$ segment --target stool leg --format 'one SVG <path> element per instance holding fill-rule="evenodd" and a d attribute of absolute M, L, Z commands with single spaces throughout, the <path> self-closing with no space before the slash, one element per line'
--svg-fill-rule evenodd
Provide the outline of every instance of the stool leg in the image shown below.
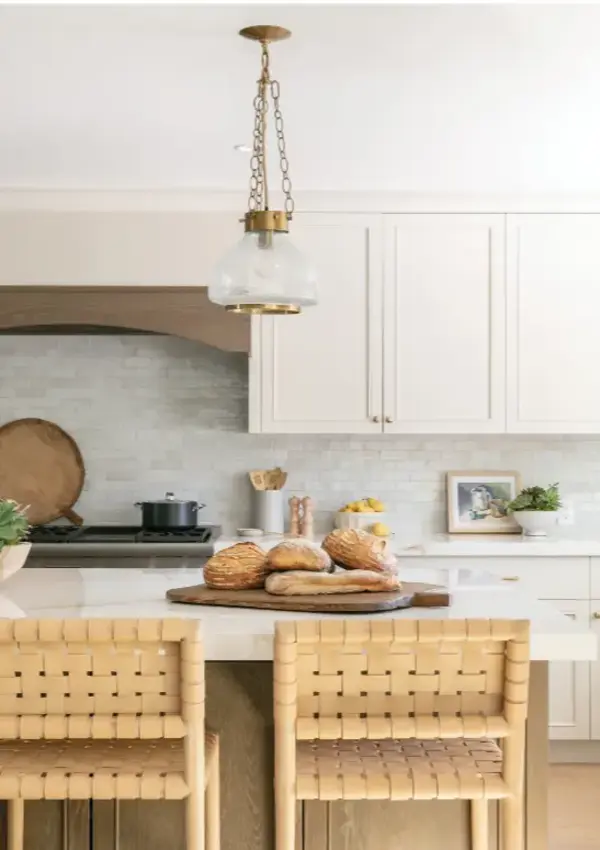
<path fill-rule="evenodd" d="M 501 846 L 502 850 L 523 850 L 524 834 L 523 809 L 523 800 L 521 796 L 509 798 L 500 800 L 501 834 Z"/>
<path fill-rule="evenodd" d="M 206 805 L 205 809 L 206 827 L 206 839 L 205 846 L 206 850 L 220 850 L 220 770 L 219 743 L 217 739 L 215 746 L 206 789 Z"/>
<path fill-rule="evenodd" d="M 24 800 L 9 800 L 7 803 L 7 820 L 8 850 L 23 850 L 24 834 Z"/>
<path fill-rule="evenodd" d="M 488 838 L 489 834 L 488 817 L 488 801 L 485 799 L 481 800 L 472 800 L 470 804 L 471 826 L 471 850 L 488 850 Z"/>

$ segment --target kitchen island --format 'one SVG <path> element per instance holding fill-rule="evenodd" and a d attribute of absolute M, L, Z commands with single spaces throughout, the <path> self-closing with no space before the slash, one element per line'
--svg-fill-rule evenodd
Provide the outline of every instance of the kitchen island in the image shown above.
<path fill-rule="evenodd" d="M 79 617 L 118 618 L 195 617 L 203 620 L 207 666 L 207 722 L 221 733 L 222 771 L 222 850 L 273 850 L 273 783 L 272 644 L 274 624 L 278 619 L 311 617 L 315 615 L 175 605 L 164 600 L 166 589 L 200 583 L 201 573 L 194 569 L 127 568 L 125 560 L 123 569 L 23 569 L 0 587 L 0 618 L 32 617 L 66 619 Z M 597 639 L 548 604 L 537 601 L 519 586 L 505 584 L 482 572 L 454 567 L 447 570 L 402 566 L 405 580 L 438 583 L 450 587 L 454 602 L 449 609 L 416 609 L 375 615 L 381 617 L 462 618 L 523 618 L 532 621 L 532 669 L 526 776 L 526 850 L 547 850 L 546 817 L 548 696 L 547 661 L 595 659 Z M 422 850 L 467 850 L 469 844 L 466 802 L 405 802 L 307 803 L 298 806 L 297 846 L 307 850 Z M 122 850 L 184 850 L 182 809 L 180 802 L 127 802 L 119 804 L 117 813 L 113 802 L 41 802 L 27 803 L 26 850 L 62 850 L 64 829 L 70 850 L 90 850 L 88 819 L 91 810 L 95 850 L 112 848 L 116 821 Z M 496 849 L 497 829 L 494 812 L 492 850 Z"/>

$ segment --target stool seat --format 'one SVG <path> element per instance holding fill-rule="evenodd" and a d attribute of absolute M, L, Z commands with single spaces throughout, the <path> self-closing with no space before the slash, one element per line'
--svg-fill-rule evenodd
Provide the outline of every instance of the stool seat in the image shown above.
<path fill-rule="evenodd" d="M 184 739 L 119 739 L 105 740 L 83 739 L 66 740 L 0 741 L 0 799 L 38 800 L 43 799 L 181 799 L 188 796 L 189 789 L 185 779 Z M 207 732 L 205 736 L 205 784 L 210 776 L 213 761 L 218 752 L 218 735 Z"/>
<path fill-rule="evenodd" d="M 423 740 L 413 739 L 357 740 L 328 740 L 298 741 L 296 747 L 296 796 L 302 800 L 363 800 L 500 799 L 510 797 L 511 793 L 502 776 L 502 752 L 494 741 L 486 738 L 473 740 L 467 739 Z"/>

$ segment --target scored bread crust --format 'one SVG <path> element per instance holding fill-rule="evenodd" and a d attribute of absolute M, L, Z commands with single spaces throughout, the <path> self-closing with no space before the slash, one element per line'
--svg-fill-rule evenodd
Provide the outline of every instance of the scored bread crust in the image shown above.
<path fill-rule="evenodd" d="M 267 564 L 270 571 L 287 570 L 329 571 L 332 567 L 332 561 L 326 551 L 312 541 L 303 539 L 282 541 L 267 552 Z"/>
<path fill-rule="evenodd" d="M 329 554 L 335 564 L 349 570 L 370 570 L 381 572 L 394 570 L 397 566 L 397 558 L 387 550 L 387 541 L 361 529 L 336 529 L 326 536 L 322 544 L 323 549 Z"/>
<path fill-rule="evenodd" d="M 203 572 L 205 582 L 208 587 L 216 589 L 251 589 L 262 588 L 268 573 L 267 562 L 267 553 L 254 543 L 249 542 L 235 544 L 219 552 L 208 559 Z"/>
<path fill-rule="evenodd" d="M 353 570 L 352 572 L 318 573 L 307 571 L 293 571 L 277 573 L 273 573 L 266 578 L 265 589 L 271 594 L 289 596 L 293 595 L 334 594 L 340 594 L 366 592 L 388 592 L 401 590 L 401 583 L 397 575 L 389 573 L 379 573 L 367 570 Z"/>

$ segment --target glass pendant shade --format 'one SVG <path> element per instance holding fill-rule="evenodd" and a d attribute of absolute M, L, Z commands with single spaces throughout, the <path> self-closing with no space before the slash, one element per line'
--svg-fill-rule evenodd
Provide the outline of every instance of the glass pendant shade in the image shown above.
<path fill-rule="evenodd" d="M 317 281 L 315 271 L 302 253 L 293 244 L 287 232 L 269 231 L 254 231 L 245 233 L 242 239 L 224 256 L 215 269 L 209 288 L 209 300 L 234 312 L 257 313 L 298 313 L 303 307 L 317 304 Z"/>

